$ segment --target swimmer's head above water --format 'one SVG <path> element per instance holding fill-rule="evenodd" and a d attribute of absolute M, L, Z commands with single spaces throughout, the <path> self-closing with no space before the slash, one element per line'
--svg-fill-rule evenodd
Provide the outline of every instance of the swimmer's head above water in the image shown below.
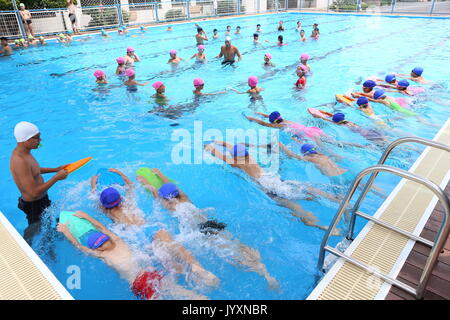
<path fill-rule="evenodd" d="M 126 70 L 125 75 L 131 79 L 134 79 L 136 73 L 135 73 L 134 69 L 130 68 Z"/>
<path fill-rule="evenodd" d="M 421 76 L 423 72 L 423 68 L 421 67 L 415 67 L 411 72 L 411 77 L 416 78 Z"/>
<path fill-rule="evenodd" d="M 177 198 L 179 196 L 179 192 L 175 184 L 168 182 L 161 186 L 161 187 L 158 191 L 158 195 L 162 198 L 168 200 L 173 198 Z"/>
<path fill-rule="evenodd" d="M 165 85 L 160 81 L 156 81 L 156 82 L 152 84 L 152 86 L 157 92 L 158 93 L 160 94 L 165 92 Z"/>
<path fill-rule="evenodd" d="M 169 51 L 170 56 L 172 59 L 176 58 L 177 52 L 175 49 L 173 49 Z"/>
<path fill-rule="evenodd" d="M 204 85 L 204 80 L 200 78 L 195 78 L 197 79 L 194 79 L 193 83 L 195 88 L 198 89 L 203 89 Z"/>
<path fill-rule="evenodd" d="M 363 90 L 366 94 L 367 93 L 371 92 L 376 85 L 375 81 L 371 80 L 366 80 L 363 84 Z"/>
<path fill-rule="evenodd" d="M 385 81 L 388 83 L 395 83 L 396 81 L 396 76 L 393 74 L 388 74 L 387 76 L 386 74 Z"/>
<path fill-rule="evenodd" d="M 101 232 L 97 231 L 93 232 L 90 232 L 86 240 L 86 246 L 90 249 L 94 250 L 103 251 L 109 250 L 112 244 L 112 243 L 109 236 Z"/>
<path fill-rule="evenodd" d="M 203 53 L 205 49 L 205 46 L 203 45 L 198 45 L 198 48 L 197 46 L 199 53 Z"/>
<path fill-rule="evenodd" d="M 301 53 L 300 60 L 302 63 L 306 63 L 309 59 L 310 58 L 309 54 L 305 53 L 303 53 L 302 55 Z"/>
<path fill-rule="evenodd" d="M 100 201 L 103 207 L 109 209 L 116 207 L 122 202 L 122 198 L 120 194 L 116 189 L 112 187 L 107 188 L 101 192 L 100 197 Z"/>
<path fill-rule="evenodd" d="M 402 80 L 397 83 L 397 89 L 400 90 L 406 90 L 410 84 L 409 83 L 407 80 Z"/>
<path fill-rule="evenodd" d="M 367 97 L 362 96 L 358 98 L 356 102 L 358 106 L 362 108 L 366 108 L 368 105 L 369 101 Z"/>
<path fill-rule="evenodd" d="M 227 36 L 225 39 L 225 45 L 228 47 L 232 46 L 231 45 L 231 37 Z"/>
<path fill-rule="evenodd" d="M 97 70 L 94 72 L 94 76 L 98 79 L 100 79 L 104 77 L 105 75 L 105 73 L 101 70 Z"/>
<path fill-rule="evenodd" d="M 374 93 L 373 98 L 376 99 L 382 99 L 386 98 L 385 93 L 385 91 L 380 89 L 381 90 L 376 90 Z"/>
<path fill-rule="evenodd" d="M 317 151 L 315 151 L 315 146 L 311 144 L 304 144 L 301 146 L 301 150 L 302 154 L 306 155 L 311 154 L 317 154 Z"/>
<path fill-rule="evenodd" d="M 123 65 L 125 63 L 125 59 L 122 57 L 118 57 L 116 60 L 116 61 L 118 64 L 119 65 Z"/>
<path fill-rule="evenodd" d="M 345 114 L 341 113 L 337 113 L 333 115 L 332 120 L 334 122 L 338 124 L 339 124 L 345 121 Z"/>
<path fill-rule="evenodd" d="M 269 122 L 272 123 L 278 123 L 276 124 L 283 122 L 283 119 L 278 111 L 276 111 L 272 112 L 269 116 Z"/>
<path fill-rule="evenodd" d="M 257 86 L 258 82 L 258 78 L 255 76 L 250 76 L 248 79 L 248 85 L 253 88 Z"/>

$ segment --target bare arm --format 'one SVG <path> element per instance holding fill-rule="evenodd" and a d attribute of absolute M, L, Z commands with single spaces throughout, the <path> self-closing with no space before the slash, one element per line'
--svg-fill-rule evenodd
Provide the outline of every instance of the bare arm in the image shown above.
<path fill-rule="evenodd" d="M 229 164 L 234 164 L 233 160 L 229 158 L 210 144 L 204 146 L 205 151 L 207 151 L 217 158 L 220 159 Z"/>
<path fill-rule="evenodd" d="M 279 124 L 276 124 L 268 123 L 259 119 L 251 117 L 247 117 L 248 120 L 251 121 L 255 122 L 263 126 L 274 128 L 282 128 L 283 126 Z"/>
<path fill-rule="evenodd" d="M 98 175 L 96 175 L 92 177 L 91 180 L 91 192 L 95 193 L 96 191 L 96 187 L 98 179 Z"/>
<path fill-rule="evenodd" d="M 150 192 L 153 196 L 155 198 L 159 198 L 159 196 L 157 190 L 151 185 L 147 182 L 143 176 L 138 176 L 137 179 L 139 181 L 143 184 L 144 188 Z"/>
<path fill-rule="evenodd" d="M 279 141 L 279 146 L 282 151 L 289 157 L 294 158 L 298 160 L 304 160 L 303 157 L 297 154 L 296 154 L 290 150 L 283 144 L 280 142 Z"/>
<path fill-rule="evenodd" d="M 42 168 L 41 166 L 40 171 L 41 174 L 52 173 L 57 172 L 63 169 L 70 164 L 65 164 L 67 165 L 63 165 L 56 168 Z"/>
<path fill-rule="evenodd" d="M 242 57 L 237 47 L 234 48 L 236 48 L 235 53 L 236 53 L 238 57 L 238 61 L 241 61 Z"/>
<path fill-rule="evenodd" d="M 96 252 L 80 244 L 71 233 L 68 228 L 66 224 L 59 223 L 57 227 L 57 231 L 63 233 L 68 240 L 72 243 L 72 245 L 86 253 L 89 254 L 96 256 L 98 256 Z"/>
<path fill-rule="evenodd" d="M 92 225 L 101 232 L 111 237 L 112 238 L 116 238 L 116 236 L 105 227 L 102 223 L 97 220 L 93 218 L 88 214 L 82 211 L 75 211 L 77 212 L 73 215 L 75 216 L 84 219 L 88 220 Z"/>
<path fill-rule="evenodd" d="M 218 53 L 220 54 L 215 57 L 217 58 L 221 58 L 222 57 L 224 53 L 223 52 L 223 47 L 222 45 L 220 53 Z"/>

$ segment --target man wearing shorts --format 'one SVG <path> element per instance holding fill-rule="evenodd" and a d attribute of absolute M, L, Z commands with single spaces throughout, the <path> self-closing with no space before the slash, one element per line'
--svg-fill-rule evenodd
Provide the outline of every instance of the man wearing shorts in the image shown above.
<path fill-rule="evenodd" d="M 222 46 L 219 55 L 215 57 L 220 59 L 223 55 L 224 57 L 224 61 L 223 59 L 222 65 L 230 65 L 234 64 L 236 54 L 238 57 L 238 61 L 241 61 L 241 55 L 238 49 L 238 48 L 233 45 L 231 45 L 231 39 L 230 37 L 226 37 L 225 41 L 225 45 Z"/>
<path fill-rule="evenodd" d="M 20 13 L 27 35 L 31 35 L 30 34 L 34 37 L 34 33 L 32 27 L 31 13 L 27 10 L 25 10 L 25 5 L 22 3 L 21 2 L 19 6 L 20 8 Z"/>
<path fill-rule="evenodd" d="M 36 160 L 31 153 L 32 150 L 38 148 L 41 139 L 39 129 L 34 124 L 23 121 L 17 124 L 14 129 L 14 134 L 17 142 L 17 146 L 13 151 L 10 160 L 10 169 L 14 180 L 21 193 L 19 200 L 18 207 L 26 214 L 28 222 L 28 226 L 24 233 L 24 237 L 27 242 L 31 244 L 31 240 L 34 235 L 40 231 L 41 225 L 41 218 L 44 211 L 50 206 L 51 202 L 46 192 L 58 181 L 65 179 L 69 173 L 64 169 L 65 165 L 55 168 L 41 168 Z M 57 172 L 51 179 L 45 182 L 41 174 Z"/>
<path fill-rule="evenodd" d="M 76 25 L 76 8 L 77 8 L 75 4 L 74 5 L 73 0 L 67 0 L 67 6 L 69 14 L 70 15 L 68 15 L 71 22 L 73 31 L 74 33 L 78 33 L 79 32 Z"/>

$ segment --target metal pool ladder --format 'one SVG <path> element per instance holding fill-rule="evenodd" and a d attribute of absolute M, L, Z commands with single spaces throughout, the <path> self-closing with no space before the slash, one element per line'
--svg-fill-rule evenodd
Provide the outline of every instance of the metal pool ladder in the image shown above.
<path fill-rule="evenodd" d="M 413 295 L 418 299 L 422 299 L 425 288 L 437 259 L 444 246 L 450 231 L 450 203 L 449 199 L 441 188 L 430 180 L 412 173 L 395 167 L 384 165 L 386 160 L 394 148 L 402 144 L 412 142 L 443 150 L 450 152 L 450 147 L 446 145 L 430 140 L 414 137 L 405 137 L 394 141 L 390 144 L 382 155 L 377 165 L 372 166 L 363 170 L 357 175 L 333 219 L 331 224 L 322 240 L 319 257 L 318 268 L 323 272 L 325 253 L 327 251 L 359 267 L 364 269 L 369 273 L 379 277 L 389 284 L 394 285 L 404 290 Z M 350 210 L 351 214 L 349 225 L 349 229 L 346 238 L 353 241 L 353 238 L 356 216 L 358 216 L 408 237 L 409 239 L 423 243 L 431 248 L 430 254 L 427 260 L 418 285 L 416 289 L 360 261 L 334 248 L 327 245 L 330 236 L 346 211 L 350 201 L 361 181 L 367 174 L 372 174 L 352 209 Z M 426 187 L 436 195 L 443 206 L 444 210 L 444 214 L 443 221 L 436 235 L 434 242 L 428 240 L 373 217 L 359 210 L 360 205 L 369 191 L 373 183 L 379 172 L 387 172 L 418 183 Z"/>

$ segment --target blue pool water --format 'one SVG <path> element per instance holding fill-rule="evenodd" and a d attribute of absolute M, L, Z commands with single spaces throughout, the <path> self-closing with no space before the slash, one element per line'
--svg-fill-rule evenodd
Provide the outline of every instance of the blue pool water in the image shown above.
<path fill-rule="evenodd" d="M 174 179 L 198 208 L 215 208 L 207 214 L 227 224 L 227 228 L 240 242 L 258 250 L 269 273 L 280 282 L 280 291 L 270 291 L 262 277 L 230 263 L 226 252 L 220 252 L 202 239 L 180 227 L 178 219 L 170 215 L 138 185 L 137 202 L 151 225 L 164 227 L 179 241 L 210 271 L 220 279 L 220 287 L 210 291 L 194 285 L 180 276 L 179 283 L 213 299 L 305 299 L 315 285 L 318 251 L 323 231 L 305 225 L 266 195 L 258 185 L 233 168 L 220 164 L 174 164 L 170 155 L 180 140 L 172 139 L 173 130 L 184 129 L 193 134 L 195 121 L 200 121 L 203 130 L 218 129 L 224 136 L 226 129 L 261 129 L 241 116 L 243 111 L 250 116 L 254 111 L 268 113 L 277 110 L 286 118 L 310 126 L 318 126 L 338 140 L 367 143 L 364 139 L 343 128 L 321 122 L 308 114 L 307 108 L 334 102 L 334 94 L 360 88 L 361 80 L 373 76 L 383 77 L 388 72 L 408 73 L 414 66 L 423 66 L 425 77 L 435 82 L 423 95 L 412 98 L 411 107 L 434 126 L 425 125 L 412 118 L 406 118 L 378 104 L 373 104 L 376 114 L 384 115 L 394 129 L 431 139 L 449 116 L 448 83 L 450 72 L 448 65 L 449 20 L 295 14 L 291 13 L 207 21 L 200 23 L 212 39 L 212 29 L 217 28 L 221 38 L 206 42 L 207 65 L 197 65 L 189 59 L 196 51 L 194 23 L 174 24 L 174 32 L 166 32 L 166 26 L 150 28 L 144 33 L 133 29 L 125 37 L 110 32 L 110 38 L 102 39 L 99 34 L 89 36 L 86 41 L 63 45 L 51 42 L 46 46 L 16 52 L 11 58 L 1 59 L 0 95 L 2 103 L 0 114 L 2 151 L 0 157 L 0 167 L 2 174 L 1 210 L 21 233 L 27 227 L 25 216 L 17 207 L 18 191 L 9 172 L 9 157 L 15 145 L 13 130 L 16 123 L 23 120 L 35 123 L 40 127 L 43 147 L 32 152 L 42 167 L 54 167 L 89 156 L 94 158 L 89 164 L 53 187 L 49 192 L 53 205 L 49 213 L 53 222 L 60 210 L 85 210 L 125 239 L 143 257 L 158 263 L 152 253 L 144 249 L 149 240 L 148 230 L 122 229 L 98 211 L 95 200 L 89 194 L 89 179 L 100 167 L 119 168 L 136 183 L 135 170 L 142 166 L 157 168 Z M 71 274 L 70 265 L 81 269 L 81 287 L 68 290 L 77 299 L 135 299 L 126 281 L 100 261 L 76 251 L 59 233 L 52 242 L 39 238 L 32 244 L 35 250 L 65 286 Z M 136 93 L 129 93 L 115 74 L 116 58 L 124 55 L 127 46 L 133 46 L 142 60 L 135 68 L 138 82 L 163 80 L 172 110 L 171 115 L 149 112 L 156 108 L 151 85 L 140 87 Z M 296 180 L 338 194 L 344 194 L 350 182 L 335 186 L 312 165 L 282 156 L 278 173 L 284 180 Z M 378 148 L 364 149 L 331 147 L 331 151 L 344 157 L 337 162 L 354 174 L 379 160 L 382 150 Z M 248 96 L 230 92 L 196 101 L 193 97 L 192 80 L 198 76 L 205 80 L 205 92 L 221 91 L 231 87 L 244 91 L 250 74 L 260 78 L 263 100 L 252 102 Z M 214 59 L 223 43 L 225 27 L 241 25 L 241 35 L 232 35 L 233 42 L 243 54 L 243 60 L 235 67 L 224 67 Z M 312 201 L 292 200 L 315 214 L 322 225 L 328 225 L 339 205 L 326 200 Z M 304 91 L 294 90 L 295 72 L 300 53 L 309 53 L 312 72 Z M 300 42 L 294 28 L 297 20 L 301 20 L 308 37 L 313 23 L 319 23 L 321 38 L 317 41 Z M 390 163 L 406 169 L 417 159 L 419 152 L 405 150 L 394 153 Z M 345 112 L 348 119 L 364 126 L 375 127 L 374 123 L 356 110 L 337 104 L 333 109 Z M 384 200 L 370 193 L 363 207 L 364 212 L 374 212 Z M 176 49 L 184 61 L 175 71 L 167 64 L 169 49 Z M 377 184 L 388 194 L 399 180 L 381 175 Z M 92 74 L 97 69 L 104 69 L 110 83 L 106 86 L 98 87 Z M 284 21 L 287 30 L 283 33 L 287 46 L 276 47 L 278 20 Z M 251 40 L 257 23 L 262 25 L 261 46 L 255 46 Z M 271 52 L 275 66 L 270 70 L 262 67 L 265 52 Z M 280 134 L 280 140 L 294 148 L 287 135 Z M 341 239 L 335 236 L 331 242 L 335 244 Z M 192 162 L 199 157 L 193 153 Z M 396 92 L 388 94 L 400 98 Z M 394 132 L 391 139 L 400 136 Z"/>

